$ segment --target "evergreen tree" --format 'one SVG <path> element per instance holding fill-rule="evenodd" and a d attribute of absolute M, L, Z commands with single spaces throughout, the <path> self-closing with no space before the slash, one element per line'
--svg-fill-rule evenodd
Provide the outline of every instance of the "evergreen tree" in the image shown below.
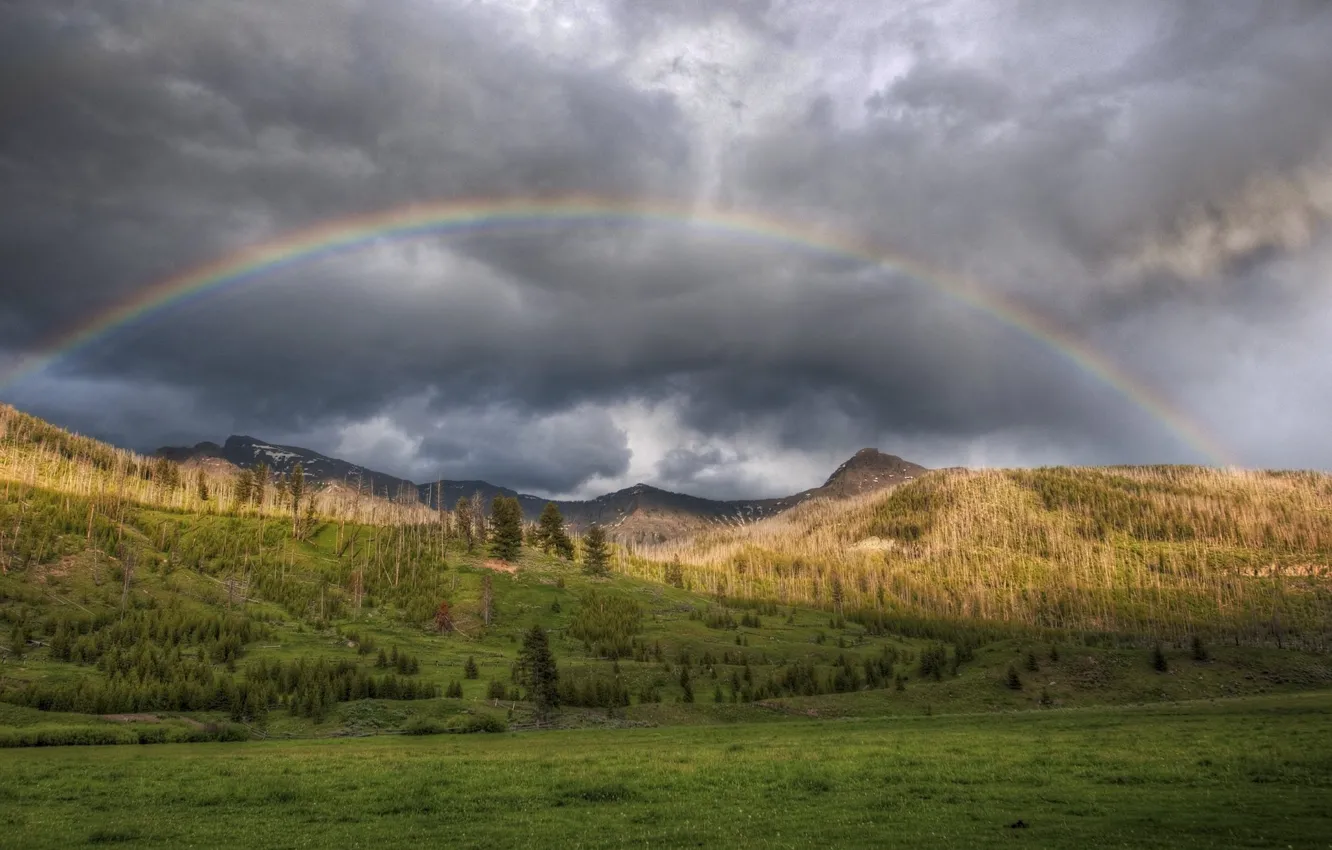
<path fill-rule="evenodd" d="M 252 501 L 254 486 L 254 475 L 252 471 L 248 469 L 242 469 L 237 478 L 235 488 L 235 499 L 238 506 L 248 504 Z"/>
<path fill-rule="evenodd" d="M 1194 635 L 1192 639 L 1192 658 L 1197 661 L 1209 661 L 1210 655 L 1200 636 Z"/>
<path fill-rule="evenodd" d="M 679 682 L 683 692 L 683 703 L 694 703 L 694 694 L 687 666 L 682 666 L 680 676 Z"/>
<path fill-rule="evenodd" d="M 1035 672 L 1039 671 L 1040 668 L 1034 653 L 1028 653 L 1025 666 L 1028 671 Z"/>
<path fill-rule="evenodd" d="M 684 588 L 683 569 L 678 555 L 675 555 L 670 563 L 666 564 L 664 578 L 666 583 L 679 588 Z"/>
<path fill-rule="evenodd" d="M 538 718 L 545 719 L 559 703 L 558 686 L 559 675 L 555 660 L 551 652 L 546 632 L 539 625 L 535 625 L 525 634 L 518 659 L 518 672 L 521 680 L 528 690 L 528 698 L 534 703 Z"/>
<path fill-rule="evenodd" d="M 210 495 L 206 477 L 204 472 L 201 468 L 197 473 L 196 482 L 197 494 L 200 501 L 208 501 Z"/>
<path fill-rule="evenodd" d="M 584 539 L 584 571 L 590 575 L 598 576 L 607 574 L 609 570 L 609 557 L 607 548 L 605 532 L 600 525 L 593 523 L 589 529 Z"/>
<path fill-rule="evenodd" d="M 299 538 L 300 524 L 300 508 L 302 500 L 306 494 L 306 485 L 303 465 L 297 462 L 292 470 L 287 489 L 291 504 L 292 516 L 292 538 Z"/>
<path fill-rule="evenodd" d="M 1007 670 L 1006 677 L 1006 686 L 1013 690 L 1021 690 L 1023 686 L 1021 679 L 1016 668 L 1010 664 Z"/>
<path fill-rule="evenodd" d="M 565 528 L 564 520 L 555 502 L 547 502 L 539 519 L 535 533 L 537 544 L 548 554 L 553 552 L 562 558 L 569 559 L 573 557 L 573 544 Z"/>
<path fill-rule="evenodd" d="M 1160 643 L 1157 643 L 1154 648 L 1152 659 L 1152 665 L 1155 670 L 1159 672 L 1166 672 L 1168 669 L 1168 663 Z"/>
<path fill-rule="evenodd" d="M 1057 645 L 1052 645 L 1050 650 L 1049 657 L 1050 662 L 1059 662 L 1059 654 L 1058 650 Z"/>
<path fill-rule="evenodd" d="M 516 498 L 497 495 L 493 499 L 491 507 L 491 519 L 493 527 L 491 538 L 491 552 L 497 558 L 507 561 L 516 560 L 521 551 L 522 541 L 522 521 L 521 508 Z"/>
<path fill-rule="evenodd" d="M 250 495 L 254 503 L 262 507 L 265 497 L 266 489 L 270 479 L 270 469 L 266 463 L 262 462 L 255 467 L 253 475 L 253 483 Z"/>
<path fill-rule="evenodd" d="M 449 698 L 460 699 L 463 697 L 463 693 L 461 684 L 455 680 L 449 684 L 444 695 Z"/>
<path fill-rule="evenodd" d="M 464 666 L 464 675 L 466 679 L 475 679 L 479 678 L 479 669 L 473 657 L 469 656 Z"/>

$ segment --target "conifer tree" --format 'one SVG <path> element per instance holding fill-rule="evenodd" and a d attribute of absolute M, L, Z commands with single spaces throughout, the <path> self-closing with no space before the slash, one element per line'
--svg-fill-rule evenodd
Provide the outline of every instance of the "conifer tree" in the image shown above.
<path fill-rule="evenodd" d="M 1010 664 L 1007 670 L 1006 677 L 1006 686 L 1013 690 L 1021 690 L 1023 686 L 1021 679 L 1016 668 Z"/>
<path fill-rule="evenodd" d="M 235 489 L 235 499 L 238 506 L 248 504 L 252 501 L 254 486 L 254 474 L 252 470 L 246 469 L 242 469 L 237 478 Z"/>
<path fill-rule="evenodd" d="M 1194 635 L 1191 642 L 1192 658 L 1197 661 L 1205 661 L 1209 660 L 1210 655 L 1200 636 Z"/>
<path fill-rule="evenodd" d="M 206 477 L 203 470 L 199 469 L 197 473 L 196 482 L 197 494 L 199 499 L 204 502 L 208 501 L 210 495 Z"/>
<path fill-rule="evenodd" d="M 537 544 L 548 554 L 553 552 L 562 558 L 569 559 L 573 557 L 573 544 L 565 528 L 564 519 L 555 502 L 547 502 L 539 519 L 535 534 Z"/>
<path fill-rule="evenodd" d="M 677 553 L 666 566 L 664 576 L 665 582 L 678 588 L 684 588 L 683 568 Z"/>
<path fill-rule="evenodd" d="M 302 463 L 297 462 L 292 470 L 287 489 L 291 504 L 292 516 L 292 538 L 298 538 L 300 529 L 300 505 L 306 493 L 305 477 Z"/>
<path fill-rule="evenodd" d="M 521 508 L 516 498 L 497 495 L 492 501 L 491 512 L 491 519 L 493 527 L 491 546 L 492 554 L 497 558 L 507 561 L 516 560 L 521 550 L 522 543 Z"/>
<path fill-rule="evenodd" d="M 464 676 L 468 679 L 477 679 L 479 676 L 479 669 L 473 657 L 469 656 L 464 666 Z"/>
<path fill-rule="evenodd" d="M 547 635 L 540 625 L 535 625 L 524 635 L 523 644 L 518 657 L 519 677 L 528 690 L 528 698 L 534 703 L 538 718 L 545 719 L 559 703 L 558 686 L 558 670 L 549 646 Z"/>
<path fill-rule="evenodd" d="M 609 560 L 605 533 L 601 526 L 594 523 L 589 529 L 584 539 L 584 571 L 590 575 L 599 576 L 609 572 Z"/>
<path fill-rule="evenodd" d="M 1168 668 L 1168 663 L 1160 643 L 1157 643 L 1154 648 L 1152 659 L 1152 666 L 1158 672 L 1167 672 Z"/>
<path fill-rule="evenodd" d="M 683 692 L 683 703 L 694 703 L 694 695 L 691 681 L 689 676 L 688 667 L 682 665 L 679 682 Z"/>
<path fill-rule="evenodd" d="M 266 490 L 270 477 L 270 469 L 266 463 L 262 462 L 255 467 L 253 475 L 253 484 L 251 492 L 251 496 L 254 503 L 261 507 L 263 506 Z"/>

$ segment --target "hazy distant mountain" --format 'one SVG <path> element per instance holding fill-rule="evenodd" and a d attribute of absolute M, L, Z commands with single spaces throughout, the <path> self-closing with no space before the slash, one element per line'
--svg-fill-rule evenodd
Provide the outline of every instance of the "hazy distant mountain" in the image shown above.
<path fill-rule="evenodd" d="M 640 542 L 660 541 L 711 525 L 739 525 L 769 517 L 813 497 L 843 498 L 910 480 L 925 471 L 924 467 L 867 447 L 842 464 L 821 487 L 783 498 L 723 501 L 681 494 L 642 484 L 587 500 L 556 501 L 569 524 L 580 531 L 595 521 L 608 529 L 619 539 Z M 164 447 L 155 454 L 183 463 L 224 461 L 246 469 L 265 462 L 274 473 L 288 474 L 300 462 L 308 478 L 318 482 L 343 482 L 354 486 L 360 482 L 377 495 L 393 499 L 412 498 L 437 508 L 441 499 L 445 508 L 452 508 L 460 498 L 479 493 L 487 505 L 495 495 L 517 496 L 526 518 L 535 521 L 548 500 L 478 480 L 445 480 L 420 484 L 299 447 L 272 444 L 249 436 L 231 436 L 221 445 L 206 441 L 191 447 Z"/>

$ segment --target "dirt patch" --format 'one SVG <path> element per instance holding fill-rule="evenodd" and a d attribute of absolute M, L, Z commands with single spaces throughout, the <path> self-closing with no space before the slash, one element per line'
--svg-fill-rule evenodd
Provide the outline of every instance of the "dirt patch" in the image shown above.
<path fill-rule="evenodd" d="M 501 560 L 493 559 L 488 559 L 482 563 L 485 568 L 500 572 L 512 574 L 516 574 L 518 570 L 516 565 Z"/>
<path fill-rule="evenodd" d="M 161 718 L 154 714 L 142 713 L 123 713 L 121 714 L 109 714 L 101 715 L 102 719 L 125 723 L 133 722 L 156 723 L 161 722 Z"/>
<path fill-rule="evenodd" d="M 33 573 L 34 577 L 42 584 L 50 584 L 50 579 L 68 577 L 77 563 L 77 555 L 65 555 L 58 562 L 35 566 Z"/>

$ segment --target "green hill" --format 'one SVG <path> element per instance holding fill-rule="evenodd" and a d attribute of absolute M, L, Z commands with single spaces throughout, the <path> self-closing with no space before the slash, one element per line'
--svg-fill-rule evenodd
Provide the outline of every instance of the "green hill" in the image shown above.
<path fill-rule="evenodd" d="M 11 410 L 0 413 L 0 624 L 0 745 L 457 731 L 559 726 L 723 723 L 817 717 L 971 712 L 1172 700 L 1319 688 L 1332 683 L 1332 660 L 1323 653 L 1328 620 L 1326 477 L 1165 469 L 935 473 L 885 494 L 807 504 L 770 521 L 649 552 L 616 551 L 611 574 L 600 578 L 528 544 L 514 563 L 491 561 L 483 542 L 469 550 L 457 516 L 327 488 L 296 501 L 274 481 L 257 501 L 216 470 L 182 468 L 84 440 Z M 547 630 L 559 672 L 560 711 L 544 720 L 535 714 L 517 664 L 525 633 L 535 625 Z"/>

